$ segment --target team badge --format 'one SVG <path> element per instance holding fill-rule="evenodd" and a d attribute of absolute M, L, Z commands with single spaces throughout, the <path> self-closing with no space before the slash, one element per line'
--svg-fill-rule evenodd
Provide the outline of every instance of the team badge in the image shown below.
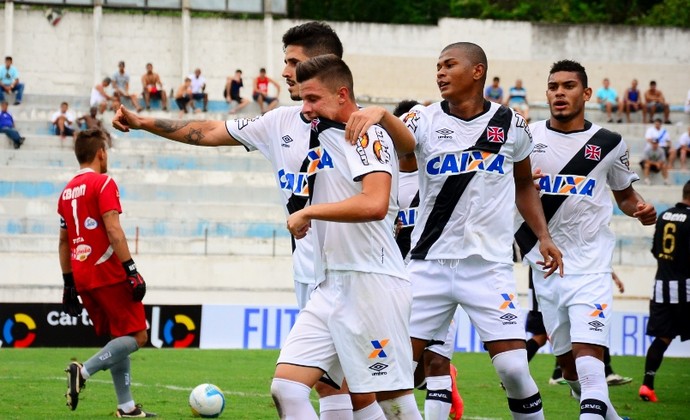
<path fill-rule="evenodd" d="M 319 118 L 314 118 L 311 122 L 311 130 L 314 131 L 318 132 L 318 130 L 317 128 L 320 122 Z"/>
<path fill-rule="evenodd" d="M 498 143 L 503 143 L 505 142 L 505 138 L 504 131 L 502 127 L 498 127 L 490 126 L 487 129 L 487 138 L 489 142 Z"/>
<path fill-rule="evenodd" d="M 598 161 L 601 159 L 601 149 L 599 146 L 593 145 L 586 145 L 585 152 L 584 150 L 585 157 L 586 159 Z"/>

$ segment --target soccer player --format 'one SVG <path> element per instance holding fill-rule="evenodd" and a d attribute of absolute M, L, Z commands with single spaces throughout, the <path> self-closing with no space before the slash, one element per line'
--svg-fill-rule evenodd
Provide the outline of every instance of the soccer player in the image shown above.
<path fill-rule="evenodd" d="M 420 179 L 420 209 L 412 238 L 411 262 L 408 267 L 413 290 L 413 302 L 410 328 L 415 362 L 419 359 L 428 342 L 437 332 L 447 330 L 458 303 L 462 305 L 486 346 L 495 368 L 505 388 L 511 413 L 515 419 L 542 419 L 543 412 L 540 394 L 530 374 L 526 355 L 524 330 L 517 300 L 516 284 L 513 275 L 512 242 L 515 206 L 538 234 L 544 267 L 549 275 L 558 270 L 562 273 L 561 253 L 551 240 L 536 190 L 533 185 L 529 155 L 532 148 L 531 138 L 524 119 L 506 106 L 484 100 L 482 90 L 486 80 L 487 60 L 484 51 L 476 44 L 461 42 L 446 46 L 438 58 L 436 80 L 443 100 L 426 107 L 416 106 L 404 118 L 408 127 L 383 108 L 375 107 L 358 112 L 348 123 L 347 138 L 351 141 L 373 122 L 381 122 L 395 140 L 398 154 L 415 153 L 422 172 Z M 443 392 L 450 392 L 451 377 L 437 378 Z"/>
<path fill-rule="evenodd" d="M 664 353 L 674 338 L 679 335 L 682 341 L 690 339 L 690 270 L 690 199 L 690 180 L 682 188 L 682 201 L 662 213 L 657 220 L 653 242 L 652 252 L 657 261 L 657 268 L 653 296 L 650 302 L 650 314 L 646 333 L 655 338 L 647 351 L 643 384 L 639 390 L 639 396 L 645 401 L 658 402 L 654 387 L 654 381 L 657 371 L 661 365 Z"/>
<path fill-rule="evenodd" d="M 542 171 L 538 182 L 542 204 L 554 242 L 563 250 L 563 261 L 568 270 L 564 279 L 554 278 L 539 265 L 539 239 L 528 225 L 520 220 L 515 237 L 533 273 L 532 279 L 546 329 L 564 377 L 580 400 L 580 419 L 620 419 L 609 398 L 603 359 L 605 348 L 608 344 L 612 303 L 611 260 L 616 239 L 609 226 L 613 208 L 607 183 L 619 207 L 626 215 L 636 218 L 644 225 L 653 224 L 656 219 L 655 207 L 643 199 L 631 185 L 640 178 L 629 168 L 627 147 L 621 136 L 584 119 L 585 104 L 592 96 L 584 67 L 570 59 L 553 63 L 549 74 L 546 93 L 551 115 L 549 119 L 531 124 L 530 131 L 536 144 L 531 157 L 534 166 Z"/>
<path fill-rule="evenodd" d="M 316 419 L 309 400 L 309 389 L 326 372 L 341 367 L 352 393 L 377 393 L 378 403 L 356 418 L 380 419 L 385 418 L 421 419 L 413 394 L 413 372 L 408 328 L 411 292 L 403 261 L 393 236 L 393 227 L 397 213 L 398 168 L 391 139 L 381 127 L 373 126 L 353 146 L 345 142 L 345 122 L 358 108 L 354 96 L 352 75 L 347 65 L 336 55 L 323 55 L 298 64 L 296 72 L 305 116 L 312 120 L 312 137 L 310 141 L 314 157 L 309 176 L 311 204 L 288 217 L 287 228 L 300 241 L 312 227 L 314 248 L 320 251 L 315 260 L 319 283 L 289 334 L 280 354 L 271 390 L 281 419 Z"/>
<path fill-rule="evenodd" d="M 144 412 L 135 402 L 130 391 L 131 375 L 129 355 L 145 345 L 148 339 L 147 326 L 142 300 L 146 291 L 146 285 L 131 256 L 125 236 L 119 221 L 121 210 L 118 187 L 113 179 L 106 174 L 108 161 L 105 133 L 98 129 L 90 129 L 78 133 L 74 148 L 81 169 L 62 191 L 58 203 L 58 212 L 60 216 L 59 259 L 64 282 L 63 301 L 63 311 L 75 317 L 83 311 L 77 295 L 79 295 L 98 335 L 109 335 L 112 339 L 106 346 L 84 363 L 72 362 L 67 367 L 67 405 L 72 411 L 77 408 L 80 393 L 86 381 L 93 375 L 102 370 L 110 370 L 118 402 L 116 417 L 156 417 L 153 413 Z"/>
<path fill-rule="evenodd" d="M 428 346 L 423 355 L 423 363 L 416 368 L 415 375 L 415 387 L 427 390 L 424 413 L 426 419 L 439 419 L 446 420 L 451 413 L 455 420 L 461 419 L 464 409 L 464 403 L 458 390 L 456 381 L 457 369 L 450 363 L 453 355 L 457 330 L 457 323 L 453 321 L 446 334 L 441 336 L 439 341 L 443 344 L 435 344 Z M 398 201 L 400 208 L 398 215 L 396 242 L 405 261 L 409 261 L 409 252 L 411 248 L 411 234 L 416 222 L 419 200 L 419 183 L 417 162 L 413 154 L 399 158 L 399 186 Z M 394 116 L 399 117 L 409 112 L 413 106 L 420 104 L 416 101 L 400 101 L 392 112 Z M 437 377 L 447 377 L 451 378 L 451 391 L 445 392 L 433 391 L 441 386 L 434 383 Z M 430 377 L 432 382 L 432 392 L 426 388 Z"/>
<path fill-rule="evenodd" d="M 312 161 L 309 155 L 310 122 L 302 113 L 301 106 L 278 107 L 258 118 L 246 118 L 224 121 L 203 121 L 195 120 L 181 121 L 146 118 L 137 115 L 121 107 L 113 120 L 113 126 L 119 130 L 142 129 L 174 141 L 201 146 L 243 146 L 249 151 L 259 150 L 271 163 L 287 214 L 297 211 L 306 204 L 308 197 L 307 170 Z M 285 66 L 282 74 L 285 80 L 292 100 L 301 100 L 295 74 L 296 64 L 314 56 L 327 53 L 343 56 L 343 47 L 337 35 L 330 26 L 319 22 L 309 22 L 291 28 L 283 34 L 284 57 Z M 314 252 L 311 240 L 303 241 L 293 241 L 293 274 L 298 306 L 303 309 L 314 286 Z M 322 420 L 334 418 L 345 413 L 360 409 L 375 403 L 374 396 L 355 395 L 352 404 L 345 388 L 337 390 L 320 381 L 315 388 L 320 396 L 320 407 Z"/>

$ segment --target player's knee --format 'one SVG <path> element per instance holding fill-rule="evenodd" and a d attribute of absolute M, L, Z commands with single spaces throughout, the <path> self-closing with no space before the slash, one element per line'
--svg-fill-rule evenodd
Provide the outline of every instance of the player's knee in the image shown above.
<path fill-rule="evenodd" d="M 138 332 L 134 335 L 137 345 L 138 348 L 141 348 L 145 346 L 148 340 L 148 335 L 146 330 L 143 330 Z"/>
<path fill-rule="evenodd" d="M 530 374 L 525 349 L 516 349 L 502 352 L 494 356 L 492 361 L 497 372 L 503 383 L 509 398 L 521 400 L 526 398 L 530 398 L 539 393 L 536 385 Z"/>
<path fill-rule="evenodd" d="M 427 377 L 431 376 L 435 376 L 450 375 L 450 360 L 442 356 L 432 352 L 427 352 L 425 355 L 425 372 Z"/>
<path fill-rule="evenodd" d="M 271 394 L 279 414 L 280 418 L 284 418 L 285 415 L 291 412 L 294 406 L 305 400 L 308 402 L 310 390 L 310 388 L 301 383 L 285 379 L 278 378 L 274 378 L 271 385 Z"/>

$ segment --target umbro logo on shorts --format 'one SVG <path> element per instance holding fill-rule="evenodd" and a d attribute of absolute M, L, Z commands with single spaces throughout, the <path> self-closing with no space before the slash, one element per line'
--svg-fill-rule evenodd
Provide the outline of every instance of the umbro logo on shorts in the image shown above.
<path fill-rule="evenodd" d="M 511 313 L 507 313 L 498 318 L 502 320 L 504 320 L 503 325 L 512 325 L 516 324 L 515 319 L 519 318 L 515 315 Z"/>
<path fill-rule="evenodd" d="M 606 325 L 597 320 L 595 320 L 588 323 L 592 328 L 589 329 L 592 331 L 603 331 L 602 328 Z"/>
<path fill-rule="evenodd" d="M 387 372 L 383 372 L 389 365 L 382 363 L 378 362 L 368 367 L 370 368 L 369 369 L 373 371 L 371 374 L 373 376 L 382 376 L 387 375 Z"/>
<path fill-rule="evenodd" d="M 390 339 L 385 339 L 383 340 L 372 340 L 371 343 L 374 348 L 374 349 L 370 354 L 368 358 L 372 359 L 377 357 L 382 358 L 386 358 L 387 356 L 383 349 L 388 343 Z"/>

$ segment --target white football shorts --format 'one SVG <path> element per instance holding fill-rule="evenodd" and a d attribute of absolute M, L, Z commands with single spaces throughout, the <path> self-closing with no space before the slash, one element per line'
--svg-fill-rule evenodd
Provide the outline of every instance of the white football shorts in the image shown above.
<path fill-rule="evenodd" d="M 442 341 L 444 344 L 434 344 L 429 346 L 424 350 L 428 350 L 451 360 L 454 352 L 456 335 L 457 335 L 458 324 L 455 320 L 455 313 L 449 327 L 445 334 L 441 331 L 438 337 L 434 337 L 432 341 Z M 456 305 L 456 312 L 459 310 Z"/>
<path fill-rule="evenodd" d="M 313 282 L 309 283 L 303 283 L 296 280 L 294 282 L 296 296 L 298 307 L 300 310 L 304 308 L 310 297 L 310 296 L 314 289 L 315 285 Z"/>
<path fill-rule="evenodd" d="M 513 339 L 525 340 L 524 322 L 520 313 L 512 264 L 498 263 L 485 260 L 479 256 L 471 256 L 462 260 L 412 260 L 408 266 L 408 271 L 412 284 L 413 298 L 410 328 L 411 337 L 428 340 L 446 333 L 459 303 L 462 306 L 483 342 Z"/>
<path fill-rule="evenodd" d="M 379 274 L 348 271 L 328 271 L 326 279 L 315 288 L 310 299 L 298 317 L 284 344 L 277 362 L 319 368 L 327 373 L 335 383 L 342 383 L 342 377 L 338 377 L 338 371 L 341 367 L 351 392 L 362 393 L 408 389 L 413 389 L 412 354 L 409 331 L 411 296 L 410 282 L 405 279 Z"/>
<path fill-rule="evenodd" d="M 613 298 L 611 273 L 579 274 L 567 274 L 562 278 L 555 274 L 543 279 L 543 272 L 533 268 L 533 281 L 540 310 L 543 315 L 544 325 L 552 345 L 554 355 L 559 356 L 571 351 L 573 342 L 609 346 L 610 319 L 612 314 L 612 302 Z"/>

